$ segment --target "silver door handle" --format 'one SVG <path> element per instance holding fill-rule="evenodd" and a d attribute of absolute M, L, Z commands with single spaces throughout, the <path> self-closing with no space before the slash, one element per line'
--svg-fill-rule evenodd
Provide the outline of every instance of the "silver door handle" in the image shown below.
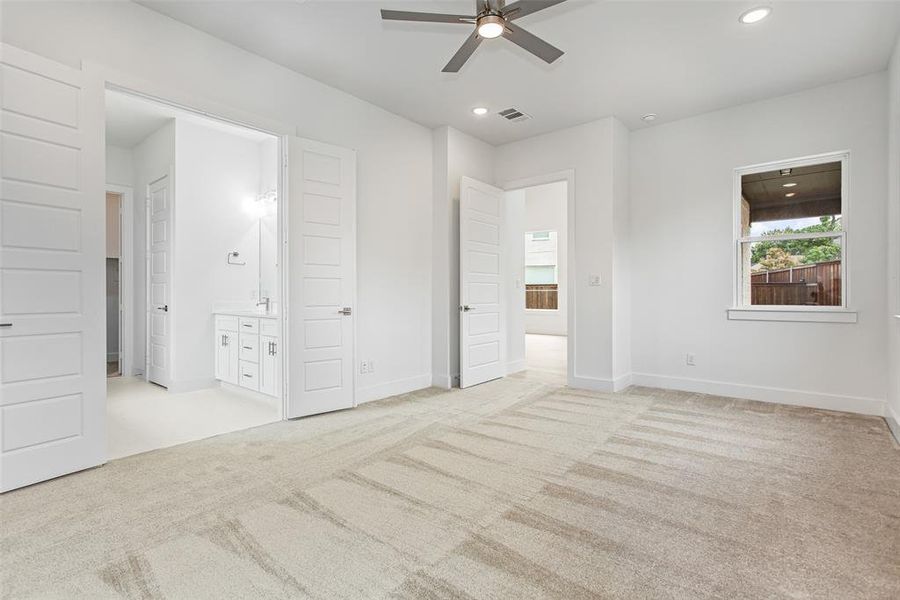
<path fill-rule="evenodd" d="M 468 305 L 463 305 L 459 308 L 464 312 L 468 312 L 475 309 L 475 308 Z"/>
<path fill-rule="evenodd" d="M 225 334 L 221 337 L 223 337 L 223 346 L 228 346 L 229 340 L 229 336 L 226 334 Z"/>
<path fill-rule="evenodd" d="M 168 312 L 168 305 L 164 305 L 162 306 L 157 306 L 156 309 L 159 310 L 166 312 Z"/>
<path fill-rule="evenodd" d="M 11 323 L 0 323 L 0 327 L 12 327 L 13 324 Z"/>
<path fill-rule="evenodd" d="M 337 311 L 338 313 L 346 316 L 352 314 L 352 308 L 350 307 L 343 307 L 342 309 Z"/>

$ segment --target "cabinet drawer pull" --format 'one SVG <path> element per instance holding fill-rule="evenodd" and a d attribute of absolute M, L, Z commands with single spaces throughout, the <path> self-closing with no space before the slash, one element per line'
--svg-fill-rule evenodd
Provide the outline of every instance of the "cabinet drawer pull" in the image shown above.
<path fill-rule="evenodd" d="M 253 350 L 253 347 L 249 346 L 243 346 L 243 349 L 249 350 Z"/>
<path fill-rule="evenodd" d="M 241 326 L 249 328 L 253 327 L 253 325 L 248 323 L 245 323 Z"/>
<path fill-rule="evenodd" d="M 242 375 L 244 376 L 242 377 L 251 378 L 252 378 L 252 375 L 246 373 Z"/>

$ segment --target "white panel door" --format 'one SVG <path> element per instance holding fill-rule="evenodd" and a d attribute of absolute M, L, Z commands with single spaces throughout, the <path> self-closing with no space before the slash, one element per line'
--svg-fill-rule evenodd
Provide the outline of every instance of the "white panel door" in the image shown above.
<path fill-rule="evenodd" d="M 502 234 L 504 227 L 503 190 L 464 176 L 461 181 L 460 195 L 460 387 L 464 388 L 503 376 L 505 372 L 506 336 L 505 330 L 506 318 L 502 285 Z"/>
<path fill-rule="evenodd" d="M 105 406 L 105 212 L 103 140 L 103 85 L 78 71 L 4 44 L 0 61 L 0 244 L 0 469 L 0 490 L 6 491 L 104 463 L 106 451 Z"/>
<path fill-rule="evenodd" d="M 291 138 L 289 145 L 289 299 L 288 324 L 289 338 L 288 417 L 292 418 L 354 407 L 354 332 L 356 281 L 356 158 L 355 151 L 298 138 Z"/>
<path fill-rule="evenodd" d="M 149 229 L 148 233 L 149 257 L 148 274 L 149 278 L 148 325 L 148 345 L 146 355 L 148 380 L 168 388 L 170 381 L 170 295 L 171 281 L 172 199 L 170 178 L 165 176 L 148 185 L 148 195 Z"/>

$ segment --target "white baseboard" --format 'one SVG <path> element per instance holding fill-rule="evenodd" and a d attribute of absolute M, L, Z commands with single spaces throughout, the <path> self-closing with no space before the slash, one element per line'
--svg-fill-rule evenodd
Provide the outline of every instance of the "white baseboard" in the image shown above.
<path fill-rule="evenodd" d="M 613 392 L 615 389 L 615 384 L 612 379 L 608 379 L 579 376 L 574 376 L 569 382 L 569 386 L 575 388 L 595 391 L 608 392 Z"/>
<path fill-rule="evenodd" d="M 526 362 L 524 358 L 523 359 L 507 362 L 505 366 L 505 371 L 506 375 L 512 374 L 526 370 Z"/>
<path fill-rule="evenodd" d="M 449 375 L 443 374 L 433 374 L 431 378 L 431 385 L 443 389 L 452 389 L 452 379 Z"/>
<path fill-rule="evenodd" d="M 357 389 L 356 399 L 357 405 L 430 387 L 432 384 L 432 374 L 428 373 L 419 376 L 383 383 Z"/>
<path fill-rule="evenodd" d="M 623 390 L 631 386 L 633 381 L 633 373 L 628 373 L 613 379 L 613 383 L 614 391 L 618 392 Z"/>
<path fill-rule="evenodd" d="M 887 405 L 885 411 L 885 419 L 888 425 L 889 429 L 892 433 L 896 441 L 900 444 L 900 415 L 889 405 Z"/>
<path fill-rule="evenodd" d="M 879 416 L 885 416 L 886 403 L 883 399 L 845 396 L 817 392 L 758 386 L 642 373 L 632 373 L 632 384 L 642 386 L 707 394 L 774 403 Z"/>

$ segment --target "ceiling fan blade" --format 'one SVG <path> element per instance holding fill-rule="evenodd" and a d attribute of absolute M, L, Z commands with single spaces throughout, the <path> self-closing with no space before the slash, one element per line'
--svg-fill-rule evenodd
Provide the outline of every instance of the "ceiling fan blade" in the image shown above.
<path fill-rule="evenodd" d="M 442 72 L 449 73 L 457 73 L 475 51 L 483 39 L 478 35 L 477 30 L 473 31 L 460 48 L 442 70 Z"/>
<path fill-rule="evenodd" d="M 503 35 L 504 37 L 548 63 L 552 63 L 565 53 L 563 51 L 555 47 L 538 37 L 511 23 L 507 22 Z"/>
<path fill-rule="evenodd" d="M 476 18 L 472 16 L 419 12 L 390 10 L 382 9 L 381 14 L 383 20 L 411 21 L 418 22 L 460 23 L 472 24 Z"/>
<path fill-rule="evenodd" d="M 502 12 L 505 18 L 509 20 L 514 20 L 561 3 L 566 0 L 519 0 L 502 8 Z"/>

